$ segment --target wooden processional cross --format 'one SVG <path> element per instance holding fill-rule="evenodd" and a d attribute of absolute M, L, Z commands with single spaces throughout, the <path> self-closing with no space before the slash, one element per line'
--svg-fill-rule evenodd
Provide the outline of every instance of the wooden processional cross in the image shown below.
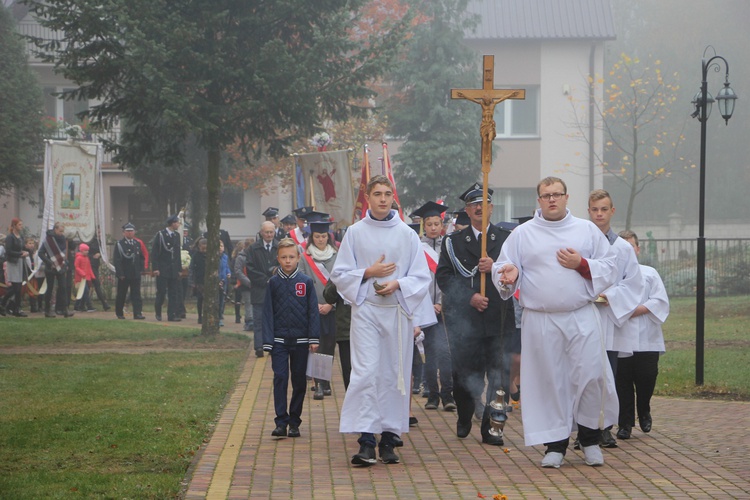
<path fill-rule="evenodd" d="M 488 225 L 488 205 L 487 201 L 488 189 L 488 178 L 492 162 L 492 143 L 496 136 L 496 124 L 494 120 L 494 111 L 497 104 L 507 99 L 525 99 L 525 89 L 494 89 L 494 55 L 483 55 L 483 84 L 481 89 L 451 89 L 451 99 L 465 99 L 479 104 L 482 108 L 482 120 L 480 126 L 482 171 L 483 175 L 482 229 L 484 233 Z M 485 273 L 480 274 L 480 294 L 485 297 Z M 486 237 L 481 240 L 481 256 L 486 258 Z"/>

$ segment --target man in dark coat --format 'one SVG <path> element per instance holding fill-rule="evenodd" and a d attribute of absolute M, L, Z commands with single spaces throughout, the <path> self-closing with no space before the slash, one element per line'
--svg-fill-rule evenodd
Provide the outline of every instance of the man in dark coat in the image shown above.
<path fill-rule="evenodd" d="M 68 270 L 71 266 L 68 259 L 68 242 L 65 236 L 65 228 L 62 222 L 55 222 L 53 229 L 47 231 L 45 237 L 41 242 L 38 254 L 45 266 L 45 275 L 47 289 L 44 298 L 45 317 L 55 317 L 57 312 L 65 317 L 70 317 L 75 314 L 68 310 L 70 291 L 67 278 Z M 57 281 L 57 287 L 55 303 L 55 314 L 51 310 L 51 300 L 55 283 Z"/>
<path fill-rule="evenodd" d="M 246 265 L 247 275 L 251 283 L 251 301 L 253 308 L 254 330 L 254 346 L 256 357 L 264 357 L 262 334 L 261 330 L 264 301 L 268 282 L 272 276 L 277 265 L 278 242 L 275 238 L 276 229 L 273 223 L 268 220 L 261 224 L 260 233 L 261 238 L 250 246 L 247 251 Z"/>
<path fill-rule="evenodd" d="M 162 321 L 162 307 L 166 296 L 168 302 L 168 321 L 180 321 L 178 304 L 179 298 L 178 289 L 180 285 L 181 261 L 181 252 L 180 237 L 178 233 L 180 222 L 176 214 L 167 219 L 165 228 L 156 233 L 152 243 L 151 258 L 153 273 L 156 278 L 157 289 L 154 308 L 157 321 Z"/>
<path fill-rule="evenodd" d="M 128 290 L 130 290 L 134 319 L 146 319 L 142 314 L 141 283 L 141 274 L 145 268 L 144 264 L 145 260 L 139 241 L 134 238 L 135 232 L 135 225 L 128 223 L 123 226 L 123 238 L 115 244 L 113 260 L 117 282 L 117 289 L 115 307 L 117 319 L 124 319 L 124 306 Z"/>
<path fill-rule="evenodd" d="M 488 382 L 486 404 L 482 417 L 481 432 L 483 444 L 503 445 L 502 437 L 490 435 L 490 409 L 488 405 L 494 398 L 495 391 L 508 383 L 502 375 L 503 335 L 510 335 L 516 330 L 512 302 L 502 300 L 491 281 L 491 267 L 499 254 L 503 243 L 510 233 L 491 224 L 482 229 L 482 185 L 475 184 L 460 196 L 472 225 L 448 235 L 443 240 L 436 278 L 443 295 L 443 311 L 451 353 L 453 373 L 453 392 L 458 412 L 457 437 L 464 438 L 469 434 L 476 405 L 475 400 L 484 397 L 485 376 Z M 486 276 L 485 296 L 480 295 L 480 277 L 483 272 Z M 481 258 L 481 236 L 486 238 L 487 257 Z M 492 210 L 491 198 L 492 190 L 488 190 L 488 221 Z"/>

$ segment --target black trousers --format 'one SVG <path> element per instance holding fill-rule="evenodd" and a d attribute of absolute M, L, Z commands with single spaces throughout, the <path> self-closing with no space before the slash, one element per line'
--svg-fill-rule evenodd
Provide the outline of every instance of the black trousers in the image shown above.
<path fill-rule="evenodd" d="M 478 337 L 469 335 L 454 335 L 448 328 L 448 339 L 451 351 L 451 356 L 453 379 L 453 395 L 457 406 L 458 420 L 463 426 L 470 422 L 475 410 L 475 399 L 481 397 L 485 387 L 485 376 L 488 382 L 487 395 L 484 399 L 486 403 L 493 399 L 492 394 L 503 385 L 502 368 L 502 339 L 500 335 Z"/>
<path fill-rule="evenodd" d="M 277 426 L 283 426 L 290 425 L 299 426 L 301 422 L 301 414 L 306 393 L 306 370 L 309 351 L 309 346 L 305 344 L 295 345 L 287 345 L 280 343 L 274 343 L 271 353 L 272 366 L 273 372 L 274 403 L 276 415 L 275 422 Z M 291 377 L 292 395 L 287 409 L 287 399 L 288 385 Z"/>
<path fill-rule="evenodd" d="M 116 316 L 124 316 L 124 306 L 129 289 L 130 293 L 134 316 L 138 316 L 142 314 L 141 281 L 141 277 L 139 273 L 135 278 L 119 278 L 117 281 L 117 288 L 115 306 Z"/>
<path fill-rule="evenodd" d="M 445 398 L 452 396 L 453 387 L 452 366 L 444 322 L 439 318 L 438 323 L 424 329 L 425 338 L 424 341 L 425 359 L 424 374 L 424 380 L 431 397 L 435 397 L 439 395 L 445 402 Z"/>
<path fill-rule="evenodd" d="M 653 394 L 658 373 L 659 352 L 635 352 L 633 356 L 619 359 L 618 369 L 615 380 L 620 409 L 618 419 L 618 427 L 635 426 L 635 409 L 640 417 L 650 414 L 650 401 Z"/>
<path fill-rule="evenodd" d="M 156 276 L 156 282 L 157 288 L 154 308 L 156 316 L 161 316 L 162 312 L 162 308 L 166 296 L 168 302 L 167 307 L 168 319 L 173 319 L 178 318 L 179 312 L 179 307 L 178 303 L 179 297 L 178 287 L 180 287 L 180 280 L 179 276 L 175 277 L 170 277 Z"/>
<path fill-rule="evenodd" d="M 577 436 L 581 446 L 584 447 L 599 444 L 601 432 L 599 429 L 592 429 L 578 424 L 578 434 Z M 569 444 L 569 439 L 568 438 L 555 442 L 543 443 L 547 447 L 545 453 L 558 452 L 565 455 Z"/>
<path fill-rule="evenodd" d="M 47 289 L 44 298 L 45 312 L 49 312 L 51 300 L 55 283 L 57 281 L 57 288 L 55 296 L 55 310 L 58 311 L 63 312 L 67 310 L 69 305 L 70 295 L 68 287 L 67 275 L 60 275 L 49 272 L 46 273 Z"/>

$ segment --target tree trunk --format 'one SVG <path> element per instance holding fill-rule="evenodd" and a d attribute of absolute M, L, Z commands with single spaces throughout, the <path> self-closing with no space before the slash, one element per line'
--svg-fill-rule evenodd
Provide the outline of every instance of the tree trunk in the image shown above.
<path fill-rule="evenodd" d="M 204 289 L 203 318 L 201 334 L 205 336 L 217 335 L 219 331 L 219 278 L 218 273 L 220 256 L 219 251 L 219 231 L 221 222 L 220 213 L 220 193 L 221 189 L 220 170 L 220 150 L 214 146 L 209 149 L 208 154 L 207 177 L 207 202 L 206 221 L 208 238 L 207 243 L 206 267 Z"/>

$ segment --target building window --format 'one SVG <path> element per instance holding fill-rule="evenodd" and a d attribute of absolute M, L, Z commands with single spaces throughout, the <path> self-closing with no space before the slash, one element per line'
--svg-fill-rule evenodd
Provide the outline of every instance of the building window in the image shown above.
<path fill-rule="evenodd" d="M 221 216 L 232 217 L 244 217 L 244 192 L 242 189 L 226 188 L 222 190 L 220 202 L 220 210 Z"/>
<path fill-rule="evenodd" d="M 64 121 L 71 125 L 80 124 L 83 122 L 75 115 L 88 109 L 88 101 L 82 100 L 64 100 L 54 95 L 65 90 L 73 90 L 69 88 L 59 87 L 44 87 L 44 102 L 46 115 L 55 119 Z"/>
<path fill-rule="evenodd" d="M 508 99 L 502 102 L 497 108 L 495 112 L 497 138 L 511 138 L 538 137 L 539 133 L 539 86 L 525 86 L 526 95 L 524 100 Z"/>
<path fill-rule="evenodd" d="M 535 188 L 513 188 L 501 189 L 499 188 L 494 190 L 492 198 L 494 208 L 492 218 L 492 223 L 503 222 L 518 222 L 512 219 L 532 215 L 537 207 L 537 194 Z"/>

